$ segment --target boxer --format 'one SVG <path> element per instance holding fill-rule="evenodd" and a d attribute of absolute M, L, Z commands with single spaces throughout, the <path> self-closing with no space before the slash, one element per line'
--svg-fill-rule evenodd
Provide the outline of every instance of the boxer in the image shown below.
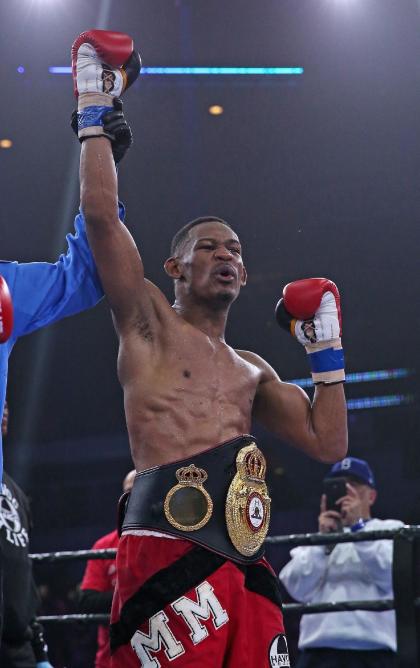
<path fill-rule="evenodd" d="M 347 450 L 346 407 L 343 388 L 344 362 L 341 345 L 340 302 L 337 287 L 326 279 L 310 279 L 287 286 L 276 316 L 306 347 L 316 385 L 312 404 L 302 388 L 281 381 L 271 366 L 255 353 L 232 348 L 224 339 L 229 310 L 248 280 L 240 240 L 229 224 L 214 215 L 196 219 L 176 232 L 164 270 L 174 282 L 175 300 L 172 307 L 158 287 L 146 279 L 140 254 L 128 230 L 119 223 L 117 179 L 110 142 L 103 129 L 102 118 L 139 74 L 140 59 L 129 36 L 116 32 L 93 30 L 80 34 L 72 48 L 74 87 L 78 102 L 78 129 L 81 140 L 81 206 L 86 220 L 88 237 L 110 306 L 119 340 L 118 374 L 123 390 L 130 447 L 137 474 L 129 499 L 121 504 L 121 536 L 117 557 L 117 579 L 110 627 L 112 667 L 213 666 L 259 668 L 290 666 L 277 581 L 263 556 L 263 542 L 269 526 L 270 498 L 265 480 L 267 461 L 250 432 L 253 417 L 278 436 L 321 462 L 333 462 L 344 457 Z"/>

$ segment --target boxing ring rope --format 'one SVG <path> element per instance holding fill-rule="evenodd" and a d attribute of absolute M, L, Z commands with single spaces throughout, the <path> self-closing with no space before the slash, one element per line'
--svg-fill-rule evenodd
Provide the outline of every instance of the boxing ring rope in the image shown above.
<path fill-rule="evenodd" d="M 360 610 L 381 611 L 395 609 L 396 617 L 397 652 L 397 668 L 412 668 L 420 664 L 420 595 L 420 581 L 416 592 L 416 566 L 420 576 L 420 525 L 406 525 L 398 529 L 367 531 L 356 533 L 309 533 L 267 537 L 265 543 L 273 545 L 329 545 L 341 543 L 369 541 L 392 539 L 394 543 L 393 564 L 393 577 L 394 599 L 374 600 L 341 601 L 325 603 L 288 603 L 283 605 L 283 613 L 288 614 L 310 614 Z M 28 555 L 34 563 L 56 563 L 73 560 L 100 559 L 113 559 L 117 553 L 116 549 L 64 551 Z M 88 624 L 94 623 L 99 624 L 109 622 L 109 614 L 70 614 L 68 615 L 50 615 L 37 617 L 41 623 Z"/>

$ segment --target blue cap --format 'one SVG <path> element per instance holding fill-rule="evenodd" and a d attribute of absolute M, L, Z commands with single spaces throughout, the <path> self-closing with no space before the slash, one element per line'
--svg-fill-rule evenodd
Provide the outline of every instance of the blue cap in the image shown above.
<path fill-rule="evenodd" d="M 374 476 L 369 464 L 364 460 L 352 457 L 348 457 L 333 465 L 327 477 L 346 476 L 351 476 L 361 480 L 364 483 L 374 488 L 376 487 Z"/>

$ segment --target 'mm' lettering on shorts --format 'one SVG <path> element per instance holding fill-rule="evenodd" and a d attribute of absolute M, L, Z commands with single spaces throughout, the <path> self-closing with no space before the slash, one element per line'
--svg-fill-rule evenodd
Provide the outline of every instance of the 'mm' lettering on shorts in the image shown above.
<path fill-rule="evenodd" d="M 124 534 L 120 540 L 118 555 L 125 567 L 121 569 L 122 585 L 120 591 L 118 579 L 110 629 L 111 664 L 115 668 L 160 668 L 190 666 L 237 668 L 271 668 L 288 667 L 288 655 L 285 641 L 278 579 L 265 561 L 253 564 L 237 564 L 202 547 L 193 546 L 186 541 L 170 540 L 161 537 L 129 535 Z M 127 568 L 130 552 L 133 554 L 131 567 Z"/>
<path fill-rule="evenodd" d="M 197 645 L 208 637 L 208 629 L 199 621 L 211 619 L 215 630 L 217 630 L 229 621 L 228 615 L 221 605 L 214 592 L 213 588 L 208 581 L 205 581 L 195 588 L 197 601 L 195 601 L 186 596 L 181 597 L 171 604 L 171 608 L 181 617 L 190 630 L 190 637 L 193 644 Z M 156 657 L 152 657 L 152 652 L 158 652 L 163 649 L 168 659 L 172 661 L 185 653 L 185 649 L 182 643 L 176 639 L 168 624 L 168 618 L 164 611 L 160 611 L 150 619 L 148 633 L 136 631 L 131 640 L 131 645 L 140 661 L 141 668 L 160 668 L 161 664 Z"/>

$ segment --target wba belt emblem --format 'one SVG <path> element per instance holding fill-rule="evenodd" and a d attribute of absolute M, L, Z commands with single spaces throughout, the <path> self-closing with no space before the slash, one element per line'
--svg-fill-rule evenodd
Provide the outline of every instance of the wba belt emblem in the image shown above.
<path fill-rule="evenodd" d="M 265 481 L 266 467 L 266 459 L 254 442 L 239 451 L 236 458 L 237 472 L 230 485 L 226 500 L 225 511 L 227 528 L 231 541 L 240 554 L 247 556 L 252 556 L 258 551 L 264 541 L 269 527 L 270 515 L 270 505 L 271 501 Z"/>

